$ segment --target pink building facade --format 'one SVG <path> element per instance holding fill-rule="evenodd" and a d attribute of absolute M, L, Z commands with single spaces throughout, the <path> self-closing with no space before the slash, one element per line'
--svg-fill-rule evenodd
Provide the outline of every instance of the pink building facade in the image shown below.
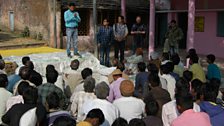
<path fill-rule="evenodd" d="M 156 15 L 158 15 L 162 13 L 167 15 L 167 25 L 172 19 L 176 20 L 179 25 L 186 25 L 185 41 L 184 45 L 187 51 L 190 48 L 194 48 L 197 50 L 198 54 L 206 55 L 211 53 L 217 56 L 217 57 L 224 58 L 224 5 L 224 1 L 222 0 L 170 0 L 170 9 L 157 9 L 156 11 Z M 165 1 L 167 0 L 153 0 L 157 3 L 154 4 L 158 4 L 158 1 Z M 152 42 L 150 40 L 149 42 L 149 46 Z M 184 19 L 183 15 L 186 15 Z M 149 48 L 150 49 L 153 47 L 149 47 Z M 151 44 L 153 46 L 155 45 Z"/>

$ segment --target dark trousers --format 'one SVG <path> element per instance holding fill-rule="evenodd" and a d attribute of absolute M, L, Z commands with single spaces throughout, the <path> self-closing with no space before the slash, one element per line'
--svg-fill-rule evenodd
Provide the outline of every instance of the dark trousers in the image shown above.
<path fill-rule="evenodd" d="M 109 58 L 110 50 L 110 45 L 100 45 L 100 64 L 103 65 L 108 66 L 109 68 L 110 62 Z"/>
<path fill-rule="evenodd" d="M 114 55 L 115 58 L 120 60 L 121 61 L 119 62 L 123 62 L 124 58 L 125 43 L 125 40 L 120 42 L 119 41 L 115 41 L 114 43 L 115 57 Z M 120 54 L 120 59 L 119 58 L 119 52 Z"/>

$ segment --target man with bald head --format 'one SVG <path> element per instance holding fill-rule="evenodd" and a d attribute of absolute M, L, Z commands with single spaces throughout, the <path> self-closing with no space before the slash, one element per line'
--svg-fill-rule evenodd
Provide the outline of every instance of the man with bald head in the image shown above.
<path fill-rule="evenodd" d="M 133 24 L 131 31 L 131 36 L 132 34 L 134 39 L 133 46 L 133 54 L 135 54 L 137 48 L 143 48 L 144 38 L 144 37 L 146 33 L 146 29 L 144 24 L 142 24 L 141 19 L 140 15 L 139 17 L 138 15 L 136 18 L 136 22 L 137 23 Z"/>
<path fill-rule="evenodd" d="M 17 82 L 13 88 L 13 94 L 16 95 L 18 94 L 18 87 L 21 81 L 25 81 L 29 83 L 30 86 L 36 87 L 35 84 L 34 84 L 31 82 L 29 80 L 31 76 L 31 69 L 29 67 L 25 66 L 24 66 L 22 67 L 21 67 L 19 71 L 19 75 L 21 78 L 21 80 Z"/>
<path fill-rule="evenodd" d="M 80 62 L 76 59 L 74 60 L 72 60 L 70 64 L 70 68 L 66 69 L 63 73 L 63 79 L 66 85 L 68 85 L 68 89 L 69 87 L 68 92 L 69 92 L 73 93 L 75 88 L 77 88 L 75 87 L 83 81 L 81 74 L 81 70 L 80 72 L 79 67 Z"/>

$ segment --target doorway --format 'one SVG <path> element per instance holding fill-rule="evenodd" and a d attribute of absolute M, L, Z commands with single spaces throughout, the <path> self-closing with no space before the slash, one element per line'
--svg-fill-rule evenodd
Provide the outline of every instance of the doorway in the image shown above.
<path fill-rule="evenodd" d="M 167 19 L 168 21 L 167 17 L 167 13 L 157 13 L 156 16 L 156 24 L 155 28 L 156 26 L 155 35 L 155 46 L 156 48 L 161 47 L 163 47 L 165 40 L 165 35 L 167 31 L 168 26 Z"/>
<path fill-rule="evenodd" d="M 178 20 L 178 26 L 182 29 L 184 36 L 182 40 L 180 41 L 179 48 L 182 49 L 186 49 L 187 40 L 187 36 L 188 24 L 188 13 L 186 12 L 181 12 L 180 14 L 179 12 L 177 16 Z"/>

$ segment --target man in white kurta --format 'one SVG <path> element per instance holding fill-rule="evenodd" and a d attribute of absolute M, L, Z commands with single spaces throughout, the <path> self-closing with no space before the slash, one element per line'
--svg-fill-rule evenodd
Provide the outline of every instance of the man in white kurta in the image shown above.
<path fill-rule="evenodd" d="M 121 82 L 120 89 L 121 93 L 123 97 L 119 98 L 112 103 L 117 107 L 120 112 L 120 117 L 124 118 L 125 119 L 129 122 L 132 119 L 137 118 L 141 119 L 144 115 L 145 111 L 145 103 L 140 99 L 133 97 L 134 91 L 134 85 L 132 81 L 128 80 L 125 80 Z"/>

